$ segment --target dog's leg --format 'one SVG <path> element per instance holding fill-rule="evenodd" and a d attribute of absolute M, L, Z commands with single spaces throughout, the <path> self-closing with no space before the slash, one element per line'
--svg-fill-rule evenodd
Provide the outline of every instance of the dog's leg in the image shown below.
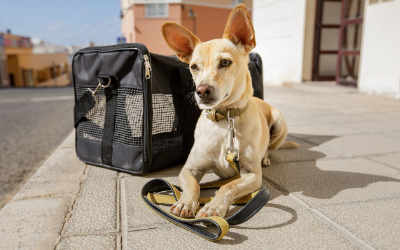
<path fill-rule="evenodd" d="M 241 178 L 231 182 L 221 187 L 214 198 L 208 203 L 197 213 L 196 218 L 213 216 L 217 216 L 224 217 L 230 206 L 233 201 L 242 197 L 260 188 L 262 183 L 262 178 L 261 169 L 259 166 L 259 170 L 257 173 L 253 172 L 242 173 Z"/>
<path fill-rule="evenodd" d="M 170 211 L 175 215 L 186 218 L 189 217 L 193 217 L 199 207 L 198 199 L 200 194 L 200 188 L 199 183 L 202 178 L 205 174 L 206 171 L 202 171 L 195 168 L 186 167 L 187 165 L 182 169 L 179 175 L 179 180 L 181 187 L 183 191 L 180 198 L 174 205 L 170 207 Z"/>

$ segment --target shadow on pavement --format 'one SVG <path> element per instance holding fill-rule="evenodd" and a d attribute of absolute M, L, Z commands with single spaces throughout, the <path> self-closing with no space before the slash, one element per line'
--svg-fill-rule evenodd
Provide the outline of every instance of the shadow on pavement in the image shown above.
<path fill-rule="evenodd" d="M 398 179 L 382 176 L 363 173 L 359 173 L 342 171 L 322 170 L 317 166 L 317 160 L 326 158 L 326 154 L 312 149 L 324 143 L 337 137 L 334 136 L 327 136 L 307 135 L 309 137 L 313 137 L 313 141 L 319 142 L 311 144 L 306 141 L 296 140 L 301 145 L 296 149 L 281 149 L 270 153 L 271 166 L 263 169 L 263 176 L 269 181 L 278 185 L 280 189 L 287 190 L 287 192 L 301 192 L 303 195 L 319 199 L 330 199 L 345 189 L 363 188 L 375 182 L 400 182 Z M 289 140 L 293 138 L 301 138 L 306 135 L 290 134 Z"/>

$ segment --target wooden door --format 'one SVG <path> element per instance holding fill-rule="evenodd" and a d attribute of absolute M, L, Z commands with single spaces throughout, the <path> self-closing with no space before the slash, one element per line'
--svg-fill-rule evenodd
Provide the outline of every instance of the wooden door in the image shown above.
<path fill-rule="evenodd" d="M 317 0 L 314 39 L 314 51 L 313 58 L 312 79 L 314 81 L 334 81 L 336 77 L 336 71 L 338 51 L 338 43 L 340 34 L 341 8 L 342 0 Z"/>
<path fill-rule="evenodd" d="M 365 0 L 342 0 L 341 12 L 340 33 L 339 46 L 337 62 L 336 80 L 337 84 L 356 87 L 357 85 L 360 57 L 360 53 L 362 30 L 364 8 Z"/>

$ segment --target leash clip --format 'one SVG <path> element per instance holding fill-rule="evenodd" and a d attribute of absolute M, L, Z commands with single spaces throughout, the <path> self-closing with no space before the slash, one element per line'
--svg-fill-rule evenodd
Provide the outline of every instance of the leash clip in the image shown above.
<path fill-rule="evenodd" d="M 229 146 L 227 150 L 226 155 L 230 154 L 231 153 L 235 154 L 237 158 L 237 161 L 239 161 L 239 152 L 237 148 L 235 148 L 234 143 L 235 133 L 234 122 L 234 118 L 232 117 L 230 117 L 230 111 L 229 109 L 227 113 L 228 119 L 229 139 Z"/>

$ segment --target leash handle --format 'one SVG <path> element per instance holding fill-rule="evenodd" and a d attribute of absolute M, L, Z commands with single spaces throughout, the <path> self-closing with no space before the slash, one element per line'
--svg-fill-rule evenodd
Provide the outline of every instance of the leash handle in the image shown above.
<path fill-rule="evenodd" d="M 157 205 L 160 204 L 171 205 L 178 201 L 180 197 L 179 188 L 162 179 L 153 179 L 144 185 L 141 193 L 142 199 L 146 204 L 150 208 L 160 216 L 177 225 L 209 241 L 216 241 L 222 239 L 229 230 L 229 225 L 237 225 L 243 223 L 252 217 L 269 201 L 272 196 L 270 192 L 265 186 L 243 198 L 236 201 L 232 204 L 247 204 L 233 215 L 226 220 L 217 216 L 188 219 L 182 218 L 165 211 Z M 206 221 L 210 222 L 218 229 L 216 234 L 195 226 L 191 223 L 202 222 Z M 222 181 L 209 184 L 205 184 L 202 189 L 219 187 L 226 182 Z M 199 198 L 199 201 L 202 205 L 208 202 L 213 198 Z M 172 191 L 172 195 L 156 194 L 166 190 Z"/>
<path fill-rule="evenodd" d="M 171 190 L 176 201 L 178 200 L 177 195 L 176 191 L 178 191 L 176 187 L 175 187 L 165 180 L 161 179 L 153 179 L 144 185 L 141 193 L 142 199 L 149 207 L 159 215 L 173 223 L 201 237 L 210 241 L 216 241 L 222 238 L 229 230 L 229 225 L 227 221 L 220 217 L 215 216 L 196 219 L 189 219 L 181 218 L 165 211 L 158 206 L 158 205 L 147 198 L 149 193 L 165 191 L 166 190 Z M 203 222 L 211 222 L 218 230 L 217 234 L 212 233 L 200 228 L 193 225 L 190 223 Z"/>

